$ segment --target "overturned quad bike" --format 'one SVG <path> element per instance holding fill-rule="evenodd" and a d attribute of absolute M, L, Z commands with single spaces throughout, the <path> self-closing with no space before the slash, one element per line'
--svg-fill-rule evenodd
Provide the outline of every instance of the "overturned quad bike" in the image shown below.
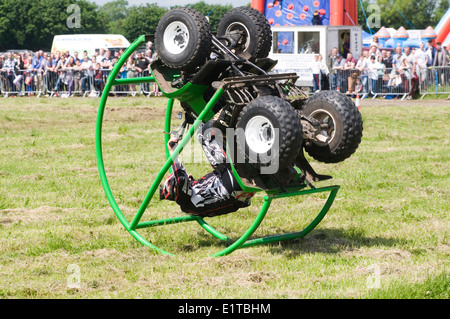
<path fill-rule="evenodd" d="M 321 91 L 309 98 L 295 83 L 298 77 L 295 73 L 279 74 L 269 73 L 277 62 L 267 58 L 272 42 L 271 30 L 263 14 L 249 7 L 239 7 L 231 10 L 220 21 L 216 36 L 212 35 L 208 21 L 200 12 L 189 8 L 176 8 L 165 14 L 158 24 L 154 42 L 159 57 L 150 64 L 151 76 L 137 78 L 117 79 L 118 73 L 127 60 L 147 39 L 144 35 L 138 38 L 123 54 L 110 73 L 100 102 L 96 132 L 96 147 L 99 172 L 106 195 L 115 213 L 127 231 L 141 243 L 165 254 L 170 254 L 147 240 L 138 231 L 143 228 L 194 221 L 215 237 L 226 242 L 226 248 L 213 255 L 220 256 L 228 254 L 239 248 L 303 237 L 318 225 L 328 211 L 340 186 L 314 187 L 313 183 L 331 178 L 331 176 L 317 174 L 305 158 L 304 150 L 315 160 L 325 163 L 337 163 L 343 161 L 354 153 L 361 141 L 363 127 L 360 113 L 350 98 L 336 91 Z M 131 222 L 125 218 L 114 198 L 106 176 L 102 152 L 102 122 L 107 99 L 112 86 L 156 82 L 168 100 L 164 132 L 171 133 L 171 116 L 175 98 L 179 101 L 185 113 L 184 122 L 177 131 L 179 142 L 173 155 L 169 155 L 167 145 L 171 134 L 165 134 L 166 160 Z M 204 220 L 206 216 L 185 214 L 179 217 L 141 221 L 143 215 L 166 173 L 170 171 L 174 157 L 181 152 L 199 127 L 210 120 L 223 132 L 227 146 L 227 153 L 233 173 L 243 191 L 250 193 L 264 192 L 264 202 L 255 220 L 240 238 L 232 240 Z M 328 198 L 317 216 L 301 231 L 258 238 L 248 239 L 261 223 L 274 199 L 311 194 L 320 192 L 329 192 Z M 231 128 L 233 133 L 227 135 Z"/>

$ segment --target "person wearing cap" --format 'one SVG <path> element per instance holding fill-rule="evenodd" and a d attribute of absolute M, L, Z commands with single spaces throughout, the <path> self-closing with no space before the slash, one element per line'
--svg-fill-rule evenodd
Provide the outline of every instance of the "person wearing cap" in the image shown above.
<path fill-rule="evenodd" d="M 322 25 L 322 22 L 319 11 L 316 8 L 313 14 L 312 23 L 312 25 Z"/>

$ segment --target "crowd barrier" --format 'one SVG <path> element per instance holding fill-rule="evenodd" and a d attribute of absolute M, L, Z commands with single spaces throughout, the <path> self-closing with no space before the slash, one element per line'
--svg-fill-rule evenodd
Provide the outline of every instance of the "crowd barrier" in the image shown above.
<path fill-rule="evenodd" d="M 362 71 L 359 69 L 333 70 L 330 74 L 330 82 L 332 90 L 338 90 L 350 96 L 356 96 L 358 95 L 364 98 L 371 96 L 374 98 L 381 96 L 401 97 L 401 99 L 405 99 L 410 94 L 414 87 L 414 77 L 409 69 L 386 68 L 371 72 L 366 70 Z"/>
<path fill-rule="evenodd" d="M 39 96 L 43 95 L 51 97 L 61 96 L 62 97 L 78 96 L 87 97 L 98 97 L 102 94 L 104 86 L 107 81 L 111 69 L 102 68 L 97 70 L 89 70 L 85 71 L 74 69 L 70 69 L 63 71 L 43 71 L 17 70 L 10 72 L 4 70 L 0 72 L 0 89 L 1 93 L 4 97 L 13 96 Z M 146 83 L 134 85 L 124 85 L 116 86 L 111 94 L 118 95 L 128 95 L 135 96 L 139 94 L 149 97 L 152 95 L 156 96 L 160 96 L 161 94 L 156 83 Z M 149 75 L 149 70 L 133 73 L 131 77 L 140 77 Z M 124 71 L 118 76 L 121 78 L 126 78 L 128 72 Z"/>
<path fill-rule="evenodd" d="M 364 98 L 370 96 L 374 98 L 381 96 L 399 97 L 403 100 L 417 88 L 423 97 L 428 94 L 450 94 L 450 66 L 440 67 L 417 68 L 415 76 L 409 69 L 386 68 L 375 72 L 362 71 L 358 69 L 340 70 L 332 70 L 329 75 L 319 74 L 313 76 L 314 85 L 312 95 L 318 90 L 337 90 L 354 97 L 358 95 Z M 2 70 L 0 74 L 0 87 L 1 93 L 4 97 L 13 96 L 38 96 L 45 95 L 51 97 L 59 96 L 64 97 L 74 96 L 91 97 L 99 97 L 102 93 L 111 69 L 102 69 L 84 71 L 73 69 L 55 72 L 50 71 L 44 72 L 40 71 L 20 70 L 13 72 Z M 139 94 L 147 97 L 161 95 L 156 83 L 142 83 L 144 84 L 115 86 L 112 94 L 134 96 Z M 148 76 L 150 72 L 147 70 L 141 73 L 131 73 L 132 77 Z M 126 70 L 118 75 L 122 78 L 126 78 L 130 74 Z"/>
<path fill-rule="evenodd" d="M 423 99 L 425 95 L 432 94 L 450 94 L 450 66 L 445 66 L 443 67 L 432 67 L 420 69 L 418 72 L 419 76 L 419 91 L 421 95 L 421 99 Z"/>

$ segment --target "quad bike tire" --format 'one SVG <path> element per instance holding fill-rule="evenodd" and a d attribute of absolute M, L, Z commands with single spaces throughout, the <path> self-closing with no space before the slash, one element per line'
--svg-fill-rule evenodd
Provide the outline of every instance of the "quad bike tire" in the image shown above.
<path fill-rule="evenodd" d="M 162 17 L 157 26 L 155 34 L 155 46 L 159 57 L 165 65 L 171 68 L 191 73 L 198 67 L 202 66 L 210 56 L 212 44 L 212 36 L 209 23 L 203 14 L 194 9 L 188 8 L 177 8 L 169 11 Z"/>
<path fill-rule="evenodd" d="M 258 169 L 276 163 L 279 170 L 291 164 L 297 156 L 302 146 L 302 128 L 300 119 L 297 115 L 295 110 L 290 104 L 278 97 L 266 95 L 256 98 L 247 104 L 242 110 L 238 118 L 236 125 L 236 144 L 238 154 Z M 269 156 L 271 161 L 266 161 Z"/>
<path fill-rule="evenodd" d="M 239 39 L 232 49 L 236 55 L 247 60 L 251 57 L 258 58 L 266 58 L 270 52 L 272 41 L 272 34 L 270 26 L 262 13 L 255 9 L 248 7 L 236 7 L 225 14 L 223 18 L 220 21 L 217 30 L 217 37 L 219 38 L 224 36 Z"/>
<path fill-rule="evenodd" d="M 304 107 L 300 113 L 305 116 L 311 117 L 317 120 L 322 124 L 328 124 L 330 128 L 324 128 L 321 133 L 327 137 L 326 141 L 320 142 L 317 141 L 305 146 L 305 150 L 311 157 L 320 162 L 327 163 L 335 163 L 342 162 L 353 154 L 358 147 L 362 139 L 363 123 L 360 112 L 350 98 L 340 92 L 334 91 L 322 91 L 315 94 L 306 102 Z"/>

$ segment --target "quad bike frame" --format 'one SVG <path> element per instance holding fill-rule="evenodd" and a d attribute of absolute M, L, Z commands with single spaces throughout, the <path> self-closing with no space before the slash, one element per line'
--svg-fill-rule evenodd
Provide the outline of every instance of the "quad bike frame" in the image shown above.
<path fill-rule="evenodd" d="M 250 81 L 259 82 L 296 79 L 295 74 L 273 75 L 267 74 L 237 77 L 214 83 L 215 91 L 207 102 L 203 98 L 203 94 L 209 86 L 202 83 L 201 79 L 197 81 L 194 79 L 179 88 L 174 88 L 168 84 L 179 77 L 179 73 L 166 70 L 155 62 L 151 65 L 152 75 L 145 77 L 121 79 L 117 79 L 120 68 L 124 65 L 129 57 L 147 40 L 144 35 L 137 38 L 122 55 L 110 73 L 101 98 L 98 111 L 96 126 L 96 153 L 100 178 L 107 198 L 115 214 L 126 230 L 141 244 L 163 254 L 174 255 L 149 241 L 139 233 L 139 229 L 194 221 L 214 237 L 229 244 L 226 248 L 212 255 L 215 256 L 222 256 L 230 254 L 237 249 L 298 238 L 302 238 L 313 230 L 321 221 L 329 210 L 339 189 L 338 185 L 316 188 L 306 179 L 294 186 L 276 187 L 269 189 L 264 189 L 247 184 L 240 176 L 232 162 L 231 164 L 233 173 L 243 191 L 263 193 L 264 202 L 254 221 L 239 239 L 232 239 L 222 233 L 205 221 L 203 217 L 185 214 L 178 217 L 141 221 L 144 213 L 158 189 L 166 173 L 170 171 L 174 159 L 184 148 L 200 126 L 209 120 L 216 114 L 212 110 L 223 94 L 237 85 Z M 164 132 L 171 133 L 171 121 L 172 111 L 175 99 L 182 102 L 187 101 L 197 116 L 187 132 L 179 142 L 172 155 L 169 155 L 167 144 L 170 138 L 170 134 L 165 134 L 165 146 L 166 160 L 156 177 L 132 220 L 128 220 L 124 215 L 118 205 L 111 189 L 106 174 L 102 146 L 102 130 L 103 118 L 107 100 L 110 92 L 114 86 L 133 84 L 151 83 L 156 82 L 159 86 L 164 96 L 168 98 L 165 119 Z M 329 194 L 322 208 L 315 218 L 302 230 L 295 232 L 250 239 L 265 217 L 273 200 L 296 196 L 315 194 L 321 192 L 328 192 Z M 318 176 L 311 170 L 309 176 L 316 177 Z M 258 65 L 253 65 L 254 68 L 259 69 Z M 298 175 L 303 173 L 297 169 Z"/>

